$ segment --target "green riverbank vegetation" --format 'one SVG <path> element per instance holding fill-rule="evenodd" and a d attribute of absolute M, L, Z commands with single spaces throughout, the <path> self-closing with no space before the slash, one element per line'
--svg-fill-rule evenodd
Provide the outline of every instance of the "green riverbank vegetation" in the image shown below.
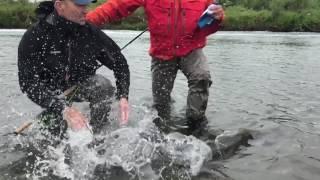
<path fill-rule="evenodd" d="M 223 26 L 223 30 L 227 30 L 234 31 L 238 30 L 249 31 L 279 31 L 288 32 L 292 31 L 301 32 L 320 32 L 320 0 L 270 0 L 266 1 L 262 0 L 220 0 L 219 2 L 224 6 L 225 10 L 226 18 Z M 34 11 L 38 3 L 31 3 L 27 0 L 0 0 L 0 28 L 26 28 L 36 21 Z M 144 12 L 142 8 L 139 8 L 134 14 L 123 20 L 106 25 L 105 28 L 110 29 L 119 29 L 142 30 L 146 28 L 146 22 L 144 16 Z M 89 9 L 92 9 L 105 1 L 103 0 L 98 0 L 98 3 L 92 4 Z"/>

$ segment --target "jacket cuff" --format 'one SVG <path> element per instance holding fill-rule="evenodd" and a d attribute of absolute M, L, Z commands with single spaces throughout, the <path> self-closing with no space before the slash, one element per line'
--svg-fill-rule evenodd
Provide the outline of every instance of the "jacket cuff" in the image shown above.
<path fill-rule="evenodd" d="M 116 96 L 117 100 L 120 100 L 122 98 L 126 98 L 128 101 L 128 94 L 117 94 Z"/>

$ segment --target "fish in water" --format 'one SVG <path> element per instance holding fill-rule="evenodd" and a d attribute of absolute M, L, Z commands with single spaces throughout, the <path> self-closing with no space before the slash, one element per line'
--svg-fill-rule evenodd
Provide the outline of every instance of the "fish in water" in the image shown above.
<path fill-rule="evenodd" d="M 153 123 L 146 123 L 138 128 L 121 128 L 113 132 L 100 144 L 95 147 L 100 159 L 105 159 L 109 167 L 120 167 L 126 172 L 131 172 L 131 174 L 137 176 L 137 179 L 157 179 L 161 178 L 168 179 L 189 179 L 199 174 L 203 166 L 210 161 L 224 159 L 229 157 L 237 151 L 241 145 L 249 146 L 248 140 L 253 138 L 249 130 L 243 129 L 234 132 L 228 131 L 215 131 L 215 133 L 219 132 L 214 139 L 206 138 L 206 142 L 192 136 L 187 136 L 177 132 L 166 134 L 161 133 Z"/>
<path fill-rule="evenodd" d="M 105 159 L 107 165 L 122 167 L 125 171 L 138 176 L 138 179 L 158 179 L 165 174 L 168 176 L 168 168 L 175 169 L 175 171 L 171 176 L 176 175 L 180 175 L 179 180 L 183 176 L 189 177 L 197 174 L 205 161 L 210 160 L 211 156 L 212 156 L 210 147 L 200 140 L 192 136 L 186 136 L 179 133 L 173 133 L 166 135 L 162 134 L 152 122 L 145 128 L 121 128 L 113 132 L 109 136 L 105 138 L 103 143 L 95 147 L 100 159 Z"/>

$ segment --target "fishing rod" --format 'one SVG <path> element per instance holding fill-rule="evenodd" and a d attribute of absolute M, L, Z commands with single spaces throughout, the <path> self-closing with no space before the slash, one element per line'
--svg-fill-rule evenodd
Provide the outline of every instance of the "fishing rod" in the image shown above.
<path fill-rule="evenodd" d="M 149 30 L 148 29 L 147 27 L 145 30 L 144 30 L 140 33 L 134 38 L 130 41 L 124 46 L 120 49 L 122 50 L 124 49 L 133 42 L 138 38 L 144 33 Z"/>

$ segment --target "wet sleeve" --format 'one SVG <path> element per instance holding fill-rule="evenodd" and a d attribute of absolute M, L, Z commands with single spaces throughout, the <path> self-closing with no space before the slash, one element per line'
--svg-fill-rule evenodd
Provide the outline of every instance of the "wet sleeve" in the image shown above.
<path fill-rule="evenodd" d="M 128 99 L 129 90 L 130 82 L 130 73 L 128 64 L 126 59 L 122 53 L 119 47 L 114 41 L 101 31 L 99 31 L 100 40 L 103 47 L 99 58 L 98 59 L 101 63 L 113 71 L 116 81 L 116 85 L 117 91 L 116 96 L 118 99 L 123 98 L 123 97 Z"/>
<path fill-rule="evenodd" d="M 86 16 L 86 20 L 91 23 L 97 26 L 101 26 L 106 23 L 110 22 L 115 21 L 128 16 L 133 13 L 136 9 L 142 6 L 144 6 L 144 1 L 146 0 L 109 0 L 104 3 L 92 11 L 89 12 Z"/>
<path fill-rule="evenodd" d="M 201 28 L 203 29 L 197 28 L 196 32 L 197 30 L 196 34 L 202 37 L 204 36 L 208 36 L 215 33 L 216 32 L 221 28 L 222 20 L 215 20 L 215 22 L 211 25 L 207 27 Z"/>
<path fill-rule="evenodd" d="M 64 99 L 58 97 L 61 92 L 51 91 L 48 87 L 47 83 L 48 79 L 44 79 L 41 75 L 43 70 L 42 64 L 43 64 L 44 51 L 39 48 L 41 45 L 39 44 L 42 40 L 36 36 L 36 32 L 28 30 L 24 35 L 21 40 L 18 48 L 18 72 L 19 84 L 22 91 L 24 93 L 35 103 L 44 108 L 56 113 L 61 113 L 66 103 Z"/>

